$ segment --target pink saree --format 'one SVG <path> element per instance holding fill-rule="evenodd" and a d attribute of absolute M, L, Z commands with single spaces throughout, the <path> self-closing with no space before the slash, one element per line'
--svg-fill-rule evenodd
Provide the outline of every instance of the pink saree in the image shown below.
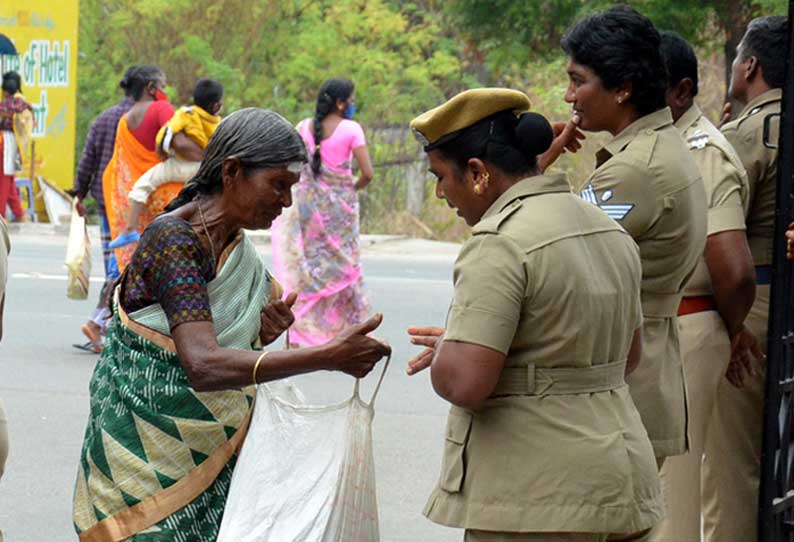
<path fill-rule="evenodd" d="M 370 307 L 365 295 L 360 261 L 359 238 L 359 208 L 352 175 L 337 173 L 324 166 L 316 177 L 307 164 L 301 174 L 301 179 L 293 188 L 293 205 L 285 210 L 271 227 L 274 274 L 287 292 L 298 292 L 298 298 L 293 310 L 296 320 L 290 331 L 290 342 L 301 345 L 310 346 L 327 342 L 345 328 L 363 321 L 369 313 Z"/>

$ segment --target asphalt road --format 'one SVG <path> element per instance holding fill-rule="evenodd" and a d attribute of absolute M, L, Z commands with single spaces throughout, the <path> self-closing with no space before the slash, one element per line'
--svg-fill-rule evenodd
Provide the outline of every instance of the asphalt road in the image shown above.
<path fill-rule="evenodd" d="M 97 357 L 74 349 L 72 343 L 83 341 L 79 328 L 90 313 L 101 285 L 101 259 L 96 248 L 89 301 L 73 301 L 65 298 L 65 236 L 26 232 L 13 234 L 3 342 L 0 346 L 0 397 L 5 403 L 9 418 L 11 450 L 5 474 L 0 484 L 0 526 L 8 542 L 76 541 L 71 521 L 71 499 L 80 447 L 88 410 L 87 385 Z M 407 342 L 405 329 L 409 324 L 442 325 L 451 293 L 451 273 L 456 247 L 439 243 L 406 240 L 377 243 L 364 250 L 363 263 L 366 283 L 374 308 L 386 315 L 378 335 L 391 342 L 395 352 L 376 406 L 374 441 L 381 534 L 383 542 L 461 541 L 463 532 L 433 525 L 420 512 L 438 476 L 447 405 L 432 392 L 427 373 L 410 378 L 404 372 L 406 360 L 418 350 Z M 325 403 L 346 399 L 352 393 L 353 379 L 338 374 L 323 373 L 296 378 L 296 383 L 312 402 Z M 364 384 L 365 391 L 371 389 L 374 375 Z M 270 259 L 267 246 L 261 246 L 267 263 Z"/>

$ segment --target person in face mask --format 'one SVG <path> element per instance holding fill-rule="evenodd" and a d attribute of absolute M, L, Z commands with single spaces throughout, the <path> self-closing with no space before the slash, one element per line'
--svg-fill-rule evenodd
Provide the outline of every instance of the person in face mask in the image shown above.
<path fill-rule="evenodd" d="M 132 108 L 120 119 L 117 129 L 114 153 L 103 175 L 103 189 L 110 230 L 110 238 L 115 239 L 126 230 L 130 207 L 128 196 L 136 180 L 148 170 L 160 162 L 156 149 L 157 132 L 174 116 L 174 109 L 165 95 L 166 76 L 159 67 L 152 65 L 140 65 L 122 81 L 134 101 Z M 161 186 L 149 198 L 146 209 L 140 216 L 138 230 L 141 234 L 145 227 L 181 189 L 182 183 L 168 183 Z M 129 262 L 137 243 L 131 243 L 114 250 L 120 273 Z"/>
<path fill-rule="evenodd" d="M 359 224 L 357 191 L 362 189 L 373 179 L 373 171 L 362 126 L 352 119 L 356 111 L 354 83 L 348 79 L 334 78 L 324 82 L 319 91 L 314 117 L 303 120 L 297 127 L 307 148 L 310 162 L 303 168 L 300 181 L 293 189 L 293 206 L 284 209 L 283 214 L 272 224 L 271 234 L 275 275 L 287 290 L 297 292 L 298 298 L 295 307 L 296 321 L 291 333 L 291 342 L 302 345 L 321 344 L 342 330 L 365 319 L 369 312 L 369 304 L 365 296 L 359 259 Z M 358 176 L 354 175 L 352 168 L 354 158 L 358 167 Z"/>

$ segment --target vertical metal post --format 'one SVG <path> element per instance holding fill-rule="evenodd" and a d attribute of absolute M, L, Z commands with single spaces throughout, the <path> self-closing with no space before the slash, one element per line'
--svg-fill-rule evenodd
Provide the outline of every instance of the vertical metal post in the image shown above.
<path fill-rule="evenodd" d="M 794 0 L 789 0 L 788 27 L 788 50 L 780 53 L 787 55 L 786 81 L 784 86 L 780 127 L 774 240 L 773 273 L 770 292 L 770 306 L 767 351 L 767 367 L 764 410 L 761 479 L 759 501 L 759 542 L 794 542 L 794 484 L 791 456 L 793 442 L 792 427 L 794 410 L 791 403 L 794 393 L 794 339 L 792 327 L 794 311 L 794 291 L 792 281 L 792 266 L 786 261 L 786 239 L 784 234 L 790 222 L 794 221 L 792 194 L 794 185 L 794 38 Z"/>

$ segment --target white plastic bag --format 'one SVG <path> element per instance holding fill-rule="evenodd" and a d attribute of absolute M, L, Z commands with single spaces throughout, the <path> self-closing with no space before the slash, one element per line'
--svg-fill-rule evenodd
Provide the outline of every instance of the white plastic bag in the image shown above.
<path fill-rule="evenodd" d="M 86 221 L 77 211 L 77 200 L 75 199 L 72 205 L 72 210 L 65 262 L 68 271 L 67 288 L 67 298 L 84 301 L 88 296 L 89 281 L 91 266 L 91 260 L 90 239 L 88 235 Z"/>
<path fill-rule="evenodd" d="M 360 397 L 358 379 L 351 398 L 341 403 L 325 406 L 308 406 L 296 389 L 288 384 L 265 384 L 259 386 L 252 421 L 234 471 L 217 542 L 379 542 L 379 535 L 372 437 L 373 404 L 388 366 L 388 360 L 384 366 L 371 401 L 366 404 Z"/>

